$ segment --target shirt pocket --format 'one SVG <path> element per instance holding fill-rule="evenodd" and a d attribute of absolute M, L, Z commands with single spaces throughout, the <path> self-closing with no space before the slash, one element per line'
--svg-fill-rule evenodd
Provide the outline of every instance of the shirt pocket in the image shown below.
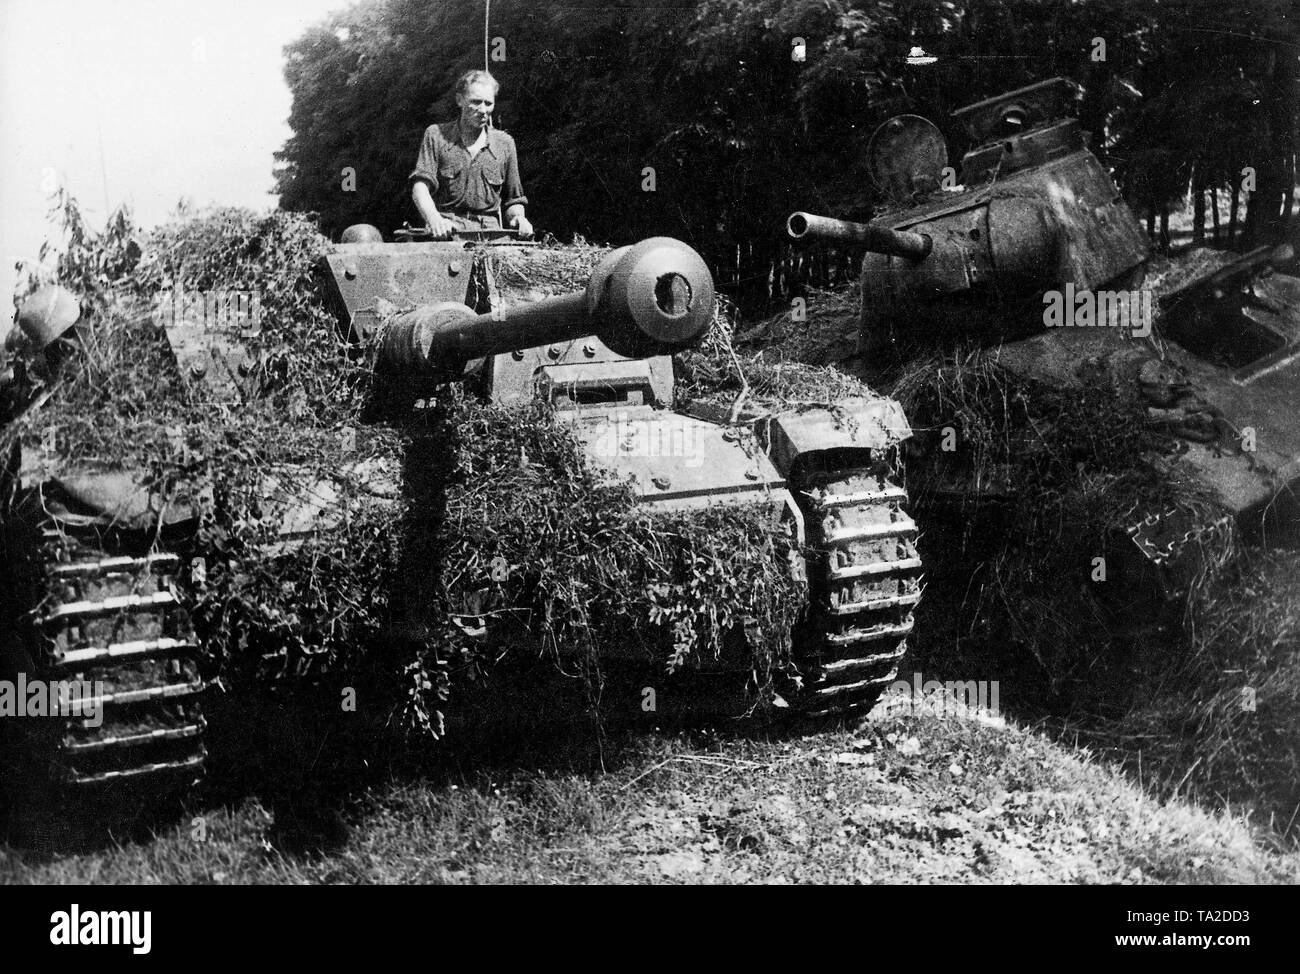
<path fill-rule="evenodd" d="M 504 174 L 502 164 L 497 160 L 488 156 L 483 162 L 481 169 L 482 177 L 487 188 L 490 196 L 494 201 L 500 197 L 501 188 L 504 182 Z"/>
<path fill-rule="evenodd" d="M 460 160 L 445 160 L 438 166 L 439 194 L 439 202 L 456 205 L 462 201 L 464 194 L 465 172 L 466 168 L 464 162 Z"/>

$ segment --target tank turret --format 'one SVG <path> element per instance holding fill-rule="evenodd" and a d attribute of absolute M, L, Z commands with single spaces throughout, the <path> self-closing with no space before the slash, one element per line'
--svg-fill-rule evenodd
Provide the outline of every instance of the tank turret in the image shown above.
<path fill-rule="evenodd" d="M 995 338 L 1042 329 L 1041 304 L 1029 300 L 1052 288 L 1095 289 L 1139 265 L 1149 253 L 1146 237 L 1105 168 L 1087 148 L 1077 120 L 1067 115 L 1078 88 L 1070 81 L 1057 78 L 988 99 L 953 113 L 973 142 L 961 165 L 961 186 L 942 187 L 955 181 L 938 128 L 918 116 L 900 116 L 881 125 L 868 148 L 874 180 L 890 207 L 866 225 L 796 212 L 788 219 L 788 234 L 795 240 L 817 239 L 866 247 L 862 270 L 862 322 L 865 351 L 880 351 L 903 331 L 981 332 Z M 1023 315 L 1012 305 L 1024 300 Z"/>

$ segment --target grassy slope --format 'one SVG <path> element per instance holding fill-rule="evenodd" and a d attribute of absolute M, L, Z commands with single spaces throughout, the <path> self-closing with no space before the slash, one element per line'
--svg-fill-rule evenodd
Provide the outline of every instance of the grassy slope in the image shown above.
<path fill-rule="evenodd" d="M 366 792 L 346 813 L 350 833 L 326 853 L 288 856 L 271 843 L 272 816 L 254 799 L 206 813 L 207 840 L 194 841 L 190 825 L 166 832 L 154 842 L 42 862 L 0 850 L 0 880 L 37 883 L 598 882 L 742 882 L 1243 883 L 1300 881 L 1300 856 L 1261 849 L 1244 822 L 1211 815 L 1179 801 L 1161 805 L 1107 766 L 1022 729 L 980 719 L 899 714 L 850 730 L 799 738 L 709 740 L 639 736 L 617 744 L 609 774 L 523 772 L 396 784 Z"/>
<path fill-rule="evenodd" d="M 1062 557 L 1086 564 L 1089 553 L 1066 543 L 1053 533 L 1064 523 L 1036 497 L 1021 508 L 1022 524 L 1035 524 L 1039 536 L 1018 545 L 985 532 L 960 556 L 968 537 L 937 529 L 949 513 L 930 504 L 924 490 L 928 459 L 908 466 L 911 513 L 922 526 L 921 551 L 927 565 L 926 597 L 919 610 L 909 665 L 937 679 L 1002 679 L 1003 704 L 1026 720 L 1046 719 L 1061 736 L 1089 736 L 1112 759 L 1163 794 L 1183 794 L 1210 808 L 1250 809 L 1293 848 L 1300 839 L 1300 611 L 1300 553 L 1248 546 L 1238 538 L 1237 559 L 1164 639 L 1143 639 L 1137 653 L 1116 639 L 1114 656 L 1099 655 L 1109 641 L 1080 601 L 1060 600 L 1056 585 Z M 904 399 L 897 378 L 866 374 L 866 362 L 851 357 L 857 328 L 857 288 L 810 293 L 807 323 L 795 324 L 787 311 L 755 326 L 744 337 L 767 360 L 831 361 Z M 1062 513 L 1073 515 L 1091 510 L 1089 525 L 1105 524 L 1085 501 L 1106 501 L 1126 509 L 1137 497 L 1112 491 L 1113 474 L 1131 472 L 1155 497 L 1161 485 L 1139 463 L 1129 464 L 1114 434 L 1132 429 L 1127 419 L 1095 411 L 1107 398 L 1067 413 L 1087 420 L 1063 436 L 1044 421 L 1043 401 L 1034 407 L 1036 430 L 1069 456 L 1088 443 L 1096 454 L 1059 484 L 1075 494 Z M 986 435 L 976 439 L 976 453 L 1002 430 L 1004 403 L 996 381 L 977 394 L 980 367 L 968 362 L 935 372 L 922 357 L 907 377 L 912 399 L 907 412 L 920 438 L 957 418 Z M 1231 255 L 1197 248 L 1171 258 L 1155 257 L 1147 268 L 1161 287 Z M 1017 641 L 1004 638 L 1008 615 L 1033 622 Z M 971 509 L 962 509 L 956 528 L 971 530 Z M 1242 706 L 1244 686 L 1258 696 L 1249 712 Z M 1014 464 L 1026 456 L 1017 450 L 1005 458 Z M 1180 224 L 1190 234 L 1190 208 Z M 1097 475 L 1108 451 L 1107 476 Z M 990 624 L 989 607 L 1003 614 Z M 1048 580 L 1035 590 L 1033 578 Z M 1185 502 L 1199 503 L 1192 491 Z"/>

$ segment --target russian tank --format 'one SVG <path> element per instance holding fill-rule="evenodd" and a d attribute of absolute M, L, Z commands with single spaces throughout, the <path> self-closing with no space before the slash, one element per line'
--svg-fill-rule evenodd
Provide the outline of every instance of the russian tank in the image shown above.
<path fill-rule="evenodd" d="M 1241 256 L 1202 250 L 1179 258 L 1151 258 L 1147 237 L 1070 112 L 1080 89 L 1067 79 L 1056 78 L 988 99 L 953 113 L 972 143 L 957 173 L 948 168 L 947 147 L 936 125 L 916 115 L 899 116 L 882 124 L 869 145 L 872 176 L 888 203 L 881 214 L 865 224 L 794 212 L 787 221 L 788 236 L 862 246 L 860 344 L 843 355 L 862 355 L 872 367 L 896 365 L 920 353 L 971 341 L 980 342 L 1002 369 L 1055 389 L 1097 381 L 1099 366 L 1112 380 L 1139 390 L 1147 405 L 1147 419 L 1183 440 L 1182 462 L 1247 533 L 1295 534 L 1300 467 L 1300 280 L 1280 271 L 1295 259 L 1291 247 L 1261 247 Z M 1140 551 L 1162 562 L 1189 537 L 1187 523 L 1163 523 L 1164 512 L 1146 512 L 1128 530 Z"/>

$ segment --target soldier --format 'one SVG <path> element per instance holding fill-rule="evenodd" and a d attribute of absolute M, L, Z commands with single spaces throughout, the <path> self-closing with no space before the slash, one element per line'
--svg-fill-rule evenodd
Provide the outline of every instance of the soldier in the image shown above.
<path fill-rule="evenodd" d="M 482 70 L 470 70 L 460 77 L 454 93 L 461 113 L 456 121 L 431 125 L 424 134 L 416 166 L 410 177 L 412 199 L 429 227 L 433 239 L 448 240 L 456 229 L 497 229 L 502 226 L 501 213 L 504 208 L 506 226 L 517 228 L 523 236 L 530 236 L 534 230 L 525 215 L 526 200 L 520 181 L 515 143 L 509 135 L 490 126 L 498 84 L 491 74 Z"/>

